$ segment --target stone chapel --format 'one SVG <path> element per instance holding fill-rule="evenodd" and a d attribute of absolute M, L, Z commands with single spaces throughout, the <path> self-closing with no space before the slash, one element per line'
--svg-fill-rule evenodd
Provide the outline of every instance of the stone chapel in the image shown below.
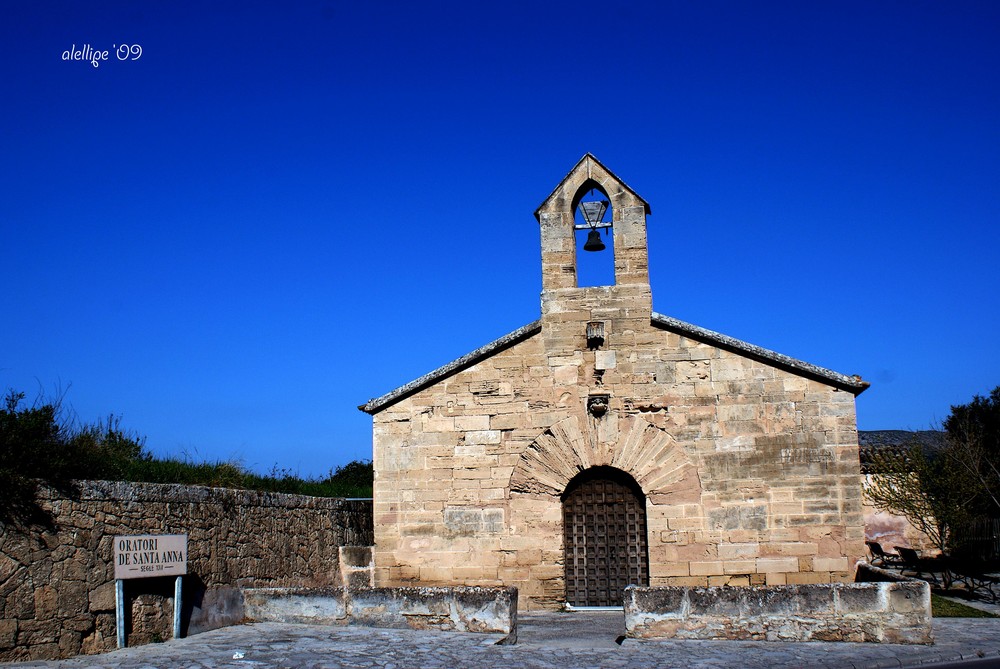
<path fill-rule="evenodd" d="M 645 223 L 651 206 L 589 153 L 574 166 L 535 212 L 540 227 L 542 273 L 541 318 L 359 407 L 373 417 L 375 561 L 376 585 L 507 585 L 519 588 L 520 609 L 619 606 L 625 585 L 739 585 L 817 583 L 852 580 L 855 562 L 865 555 L 855 397 L 869 386 L 859 376 L 847 376 L 652 311 Z M 592 191 L 606 201 L 614 257 L 614 285 L 578 288 L 575 211 Z"/>

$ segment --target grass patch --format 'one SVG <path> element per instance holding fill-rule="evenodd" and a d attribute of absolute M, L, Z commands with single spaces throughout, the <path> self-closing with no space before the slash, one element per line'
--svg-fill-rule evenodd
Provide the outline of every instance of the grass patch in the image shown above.
<path fill-rule="evenodd" d="M 996 618 L 997 616 L 991 613 L 965 605 L 937 595 L 931 594 L 932 613 L 933 617 L 969 618 Z"/>
<path fill-rule="evenodd" d="M 29 406 L 22 404 L 25 394 L 11 390 L 0 400 L 0 524 L 21 527 L 52 525 L 52 517 L 38 504 L 37 495 L 41 483 L 72 497 L 79 491 L 76 481 L 86 479 L 212 486 L 324 497 L 372 497 L 373 469 L 371 461 L 356 461 L 331 469 L 325 477 L 302 478 L 290 469 L 275 466 L 266 474 L 257 474 L 238 461 L 197 462 L 188 458 L 156 457 L 145 447 L 145 438 L 121 427 L 120 419 L 112 415 L 95 423 L 80 425 L 64 417 L 58 402 L 37 401 Z"/>
<path fill-rule="evenodd" d="M 185 459 L 146 457 L 129 461 L 117 479 L 136 482 L 167 483 L 253 490 L 323 497 L 372 497 L 373 471 L 371 462 L 355 461 L 331 470 L 326 477 L 302 478 L 288 469 L 272 468 L 268 474 L 262 475 L 249 471 L 238 461 L 197 462 Z"/>

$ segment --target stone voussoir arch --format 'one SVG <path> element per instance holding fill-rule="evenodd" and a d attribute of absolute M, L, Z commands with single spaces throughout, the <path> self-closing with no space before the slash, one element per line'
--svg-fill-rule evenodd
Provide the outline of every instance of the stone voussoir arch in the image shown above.
<path fill-rule="evenodd" d="M 514 493 L 560 496 L 574 477 L 581 472 L 596 466 L 609 466 L 627 473 L 640 485 L 644 493 L 654 501 L 658 494 L 666 492 L 686 479 L 697 478 L 697 471 L 683 447 L 665 430 L 653 425 L 637 414 L 619 417 L 618 439 L 610 444 L 597 441 L 595 430 L 581 429 L 579 418 L 572 416 L 562 419 L 538 435 L 523 451 L 511 475 L 509 490 Z"/>
<path fill-rule="evenodd" d="M 572 220 L 573 212 L 583 194 L 593 188 L 597 188 L 609 198 L 613 210 L 639 206 L 649 213 L 649 205 L 592 155 L 587 153 L 566 176 L 536 211 L 536 216 L 543 215 L 564 214 Z"/>

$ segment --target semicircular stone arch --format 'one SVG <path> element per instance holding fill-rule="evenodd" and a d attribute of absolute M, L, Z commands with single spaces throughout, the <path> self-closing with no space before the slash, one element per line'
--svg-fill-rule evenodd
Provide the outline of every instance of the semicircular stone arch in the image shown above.
<path fill-rule="evenodd" d="M 690 490 L 693 485 L 700 490 L 697 470 L 684 450 L 667 431 L 635 415 L 622 417 L 618 422 L 617 439 L 605 442 L 597 438 L 597 430 L 581 429 L 580 420 L 573 415 L 556 423 L 536 437 L 523 452 L 511 474 L 509 492 L 560 496 L 571 480 L 581 472 L 594 467 L 606 466 L 616 468 L 632 476 L 652 503 L 667 501 L 677 487 Z"/>

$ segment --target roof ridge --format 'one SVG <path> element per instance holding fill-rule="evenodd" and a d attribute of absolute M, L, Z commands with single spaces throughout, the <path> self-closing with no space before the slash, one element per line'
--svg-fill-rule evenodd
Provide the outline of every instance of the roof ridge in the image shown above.
<path fill-rule="evenodd" d="M 383 395 L 370 400 L 366 403 L 358 406 L 359 410 L 372 414 L 431 384 L 444 377 L 452 374 L 476 362 L 535 334 L 541 330 L 541 319 L 534 321 L 511 332 L 418 378 Z"/>
<path fill-rule="evenodd" d="M 589 159 L 596 163 L 600 168 L 604 170 L 626 190 L 634 196 L 637 200 L 643 204 L 646 214 L 651 214 L 650 204 L 613 171 L 605 165 L 595 156 L 590 152 L 586 152 L 564 176 L 534 211 L 534 216 L 539 219 L 539 213 L 549 200 L 554 197 L 564 184 L 583 162 Z"/>
<path fill-rule="evenodd" d="M 837 387 L 851 392 L 857 396 L 871 385 L 857 375 L 849 376 L 744 341 L 661 314 L 654 312 L 651 315 L 651 323 L 682 334 L 706 341 L 727 349 L 740 352 L 775 365 L 826 381 Z"/>
<path fill-rule="evenodd" d="M 827 383 L 858 395 L 871 385 L 856 375 L 849 376 L 704 328 L 654 312 L 650 316 L 652 325 L 709 343 Z M 537 333 L 542 329 L 540 319 L 519 328 L 408 383 L 357 407 L 363 412 L 374 413 L 435 382 Z"/>

